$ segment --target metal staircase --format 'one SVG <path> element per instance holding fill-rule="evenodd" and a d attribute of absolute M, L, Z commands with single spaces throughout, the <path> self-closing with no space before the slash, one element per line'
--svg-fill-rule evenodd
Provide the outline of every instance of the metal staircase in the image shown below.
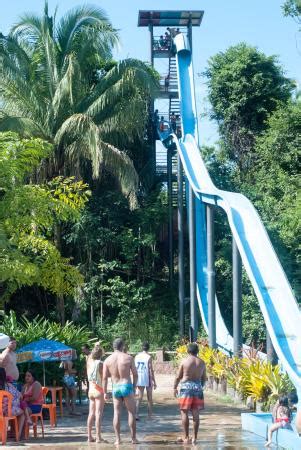
<path fill-rule="evenodd" d="M 169 98 L 169 119 L 172 113 L 173 113 L 180 116 L 180 106 L 178 94 L 177 73 L 176 59 L 174 56 L 170 56 L 169 59 L 169 65 L 170 85 L 170 89 L 172 94 L 177 94 L 175 95 L 170 95 Z"/>
<path fill-rule="evenodd" d="M 178 95 L 177 69 L 176 62 L 176 58 L 172 54 L 166 55 L 169 59 L 168 64 L 168 71 L 170 78 L 168 92 L 162 92 L 160 98 L 169 98 L 168 113 L 159 112 L 159 117 L 163 116 L 166 121 L 170 123 L 170 118 L 172 113 L 179 117 L 180 117 L 180 105 Z M 167 153 L 166 148 L 158 149 L 157 147 L 156 152 L 156 174 L 160 181 L 165 182 L 167 181 Z M 173 182 L 176 182 L 177 166 L 177 161 L 176 156 L 172 156 L 172 168 Z M 177 127 L 179 124 L 177 122 Z"/>

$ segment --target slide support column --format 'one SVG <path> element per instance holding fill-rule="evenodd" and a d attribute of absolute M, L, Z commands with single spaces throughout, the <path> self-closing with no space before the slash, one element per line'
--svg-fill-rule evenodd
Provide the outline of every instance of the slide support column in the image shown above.
<path fill-rule="evenodd" d="M 267 359 L 272 365 L 276 365 L 278 361 L 277 355 L 273 346 L 271 338 L 269 334 L 268 329 L 266 329 L 266 345 Z"/>
<path fill-rule="evenodd" d="M 242 356 L 242 291 L 242 263 L 238 248 L 235 241 L 234 237 L 232 237 L 232 254 L 233 276 L 233 352 L 235 356 Z"/>
<path fill-rule="evenodd" d="M 153 25 L 151 22 L 148 26 L 150 33 L 150 61 L 152 66 L 154 65 L 154 61 L 153 46 Z"/>
<path fill-rule="evenodd" d="M 178 285 L 179 307 L 179 333 L 180 337 L 184 337 L 184 314 L 185 292 L 184 279 L 185 281 L 184 264 L 184 231 L 183 226 L 184 222 L 183 213 L 183 170 L 181 160 L 178 152 L 177 159 L 177 171 L 178 193 Z"/>
<path fill-rule="evenodd" d="M 169 280 L 170 288 L 173 289 L 173 219 L 172 196 L 172 152 L 171 148 L 167 148 L 167 165 L 168 187 L 168 214 L 169 220 L 168 225 L 169 257 Z"/>
<path fill-rule="evenodd" d="M 215 275 L 214 252 L 214 211 L 212 205 L 206 205 L 207 233 L 207 264 L 208 286 L 208 311 L 209 345 L 212 348 L 216 348 L 216 316 L 215 293 Z"/>
<path fill-rule="evenodd" d="M 194 192 L 189 184 L 189 249 L 190 271 L 190 340 L 195 341 L 197 337 L 197 310 L 196 287 L 196 246 L 195 223 L 195 199 Z"/>

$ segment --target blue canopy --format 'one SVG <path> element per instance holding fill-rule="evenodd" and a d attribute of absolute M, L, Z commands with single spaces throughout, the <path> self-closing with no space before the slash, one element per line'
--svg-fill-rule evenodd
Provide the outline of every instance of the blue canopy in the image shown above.
<path fill-rule="evenodd" d="M 71 359 L 75 352 L 72 348 L 62 343 L 56 341 L 44 339 L 41 339 L 28 344 L 17 350 L 17 363 L 30 362 L 38 362 L 57 361 L 61 361 Z"/>

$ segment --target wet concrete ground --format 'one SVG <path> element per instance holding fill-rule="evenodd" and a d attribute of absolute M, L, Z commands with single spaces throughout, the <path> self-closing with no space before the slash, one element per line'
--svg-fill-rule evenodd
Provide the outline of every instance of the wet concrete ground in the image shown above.
<path fill-rule="evenodd" d="M 230 450 L 255 450 L 264 449 L 264 443 L 263 439 L 253 434 L 241 431 L 240 418 L 241 410 L 235 406 L 223 404 L 217 401 L 214 396 L 207 393 L 205 397 L 205 409 L 201 414 L 200 428 L 198 446 L 178 444 L 177 439 L 181 434 L 179 412 L 175 400 L 171 397 L 173 377 L 169 375 L 158 375 L 157 380 L 159 388 L 155 391 L 154 400 L 154 417 L 150 422 L 146 417 L 146 408 L 144 404 L 141 410 L 141 419 L 137 424 L 139 444 L 135 446 L 131 445 L 127 424 L 127 418 L 124 410 L 123 413 L 121 430 L 123 443 L 119 448 L 123 449 L 150 450 L 162 450 L 166 448 L 175 449 Z M 61 420 L 59 416 L 57 428 L 51 429 L 46 420 L 45 439 L 30 437 L 29 441 L 20 443 L 8 442 L 6 448 L 17 449 L 32 449 L 37 450 L 47 447 L 54 450 L 85 449 L 93 450 L 114 448 L 114 436 L 112 428 L 112 404 L 105 405 L 103 424 L 103 438 L 107 440 L 109 444 L 88 444 L 86 440 L 86 423 L 88 406 L 84 405 L 78 408 L 82 416 L 66 416 Z"/>

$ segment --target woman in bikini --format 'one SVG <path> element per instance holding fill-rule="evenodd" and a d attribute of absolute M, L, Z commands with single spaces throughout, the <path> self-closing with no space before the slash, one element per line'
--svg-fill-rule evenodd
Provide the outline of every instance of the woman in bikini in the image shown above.
<path fill-rule="evenodd" d="M 103 351 L 99 344 L 96 344 L 94 348 L 89 356 L 87 360 L 87 376 L 89 383 L 89 390 L 88 394 L 89 400 L 89 413 L 87 422 L 88 436 L 88 442 L 95 442 L 95 440 L 92 435 L 92 430 L 94 419 L 95 421 L 96 435 L 96 443 L 107 442 L 101 438 L 101 425 L 102 417 L 104 406 L 104 391 L 102 386 L 103 368 L 103 363 L 101 362 L 101 358 L 103 354 Z"/>
<path fill-rule="evenodd" d="M 268 440 L 265 445 L 267 447 L 272 444 L 272 436 L 273 432 L 281 428 L 292 429 L 291 424 L 291 411 L 289 407 L 288 397 L 280 397 L 273 410 L 273 416 L 274 422 L 269 429 L 268 436 Z"/>

